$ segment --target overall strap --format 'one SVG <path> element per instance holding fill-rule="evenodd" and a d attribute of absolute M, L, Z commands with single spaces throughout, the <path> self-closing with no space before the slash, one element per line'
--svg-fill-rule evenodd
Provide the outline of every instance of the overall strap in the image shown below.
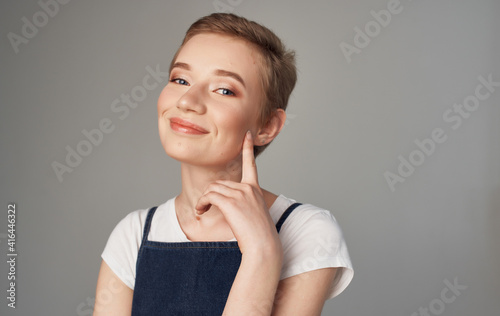
<path fill-rule="evenodd" d="M 277 231 L 279 234 L 281 227 L 287 218 L 294 209 L 299 206 L 303 204 L 301 203 L 295 202 L 297 203 L 294 203 L 287 208 L 278 221 L 276 225 Z"/>
<path fill-rule="evenodd" d="M 142 242 L 146 241 L 149 234 L 152 219 L 157 208 L 157 206 L 150 208 L 148 212 L 145 224 L 144 229 L 143 235 Z"/>
<path fill-rule="evenodd" d="M 146 220 L 141 244 L 139 248 L 136 263 L 136 271 L 138 270 L 139 262 L 141 258 L 142 252 L 143 254 L 144 245 L 147 240 L 147 238 L 149 234 L 151 222 L 154 214 L 157 208 L 157 206 L 149 209 Z"/>

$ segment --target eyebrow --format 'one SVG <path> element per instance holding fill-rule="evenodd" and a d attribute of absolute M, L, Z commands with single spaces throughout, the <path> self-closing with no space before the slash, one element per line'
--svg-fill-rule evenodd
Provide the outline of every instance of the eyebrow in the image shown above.
<path fill-rule="evenodd" d="M 173 64 L 170 70 L 170 71 L 175 68 L 181 68 L 189 71 L 190 69 L 191 71 L 191 68 L 187 63 L 177 62 Z"/>
<path fill-rule="evenodd" d="M 246 88 L 245 82 L 244 81 L 240 75 L 234 72 L 229 71 L 221 69 L 217 69 L 214 73 L 218 76 L 230 77 L 234 79 L 239 82 Z M 171 69 L 178 68 L 184 69 L 190 71 L 191 69 L 190 65 L 186 63 L 181 62 L 178 62 L 174 63 Z"/>
<path fill-rule="evenodd" d="M 241 76 L 236 73 L 230 71 L 219 69 L 218 68 L 215 72 L 216 75 L 221 76 L 231 77 L 232 78 L 239 82 L 246 88 L 245 82 L 244 81 Z"/>

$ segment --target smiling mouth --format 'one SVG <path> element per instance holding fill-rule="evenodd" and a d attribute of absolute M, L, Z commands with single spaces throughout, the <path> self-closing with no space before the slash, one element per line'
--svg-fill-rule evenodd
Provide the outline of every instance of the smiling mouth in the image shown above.
<path fill-rule="evenodd" d="M 184 120 L 180 118 L 170 118 L 170 126 L 173 131 L 184 134 L 198 135 L 210 133 L 208 131 L 201 127 L 197 125 L 186 120 Z"/>

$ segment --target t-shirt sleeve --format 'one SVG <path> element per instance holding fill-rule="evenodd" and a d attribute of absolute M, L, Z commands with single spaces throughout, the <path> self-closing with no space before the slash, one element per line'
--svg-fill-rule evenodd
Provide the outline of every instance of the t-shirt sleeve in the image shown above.
<path fill-rule="evenodd" d="M 141 244 L 143 223 L 147 210 L 139 210 L 130 213 L 118 223 L 112 232 L 108 240 L 104 250 L 101 256 L 102 258 L 110 268 L 129 288 L 134 289 L 136 273 L 136 262 L 139 248 Z"/>
<path fill-rule="evenodd" d="M 331 299 L 341 293 L 349 284 L 353 277 L 353 269 L 347 247 L 341 229 L 333 215 L 327 210 L 319 209 L 311 205 L 303 205 L 292 212 L 283 225 L 279 235 L 283 246 L 284 257 L 282 271 L 280 279 L 283 279 L 303 273 L 319 269 L 333 267 L 337 268 L 337 273 L 327 295 L 327 299 Z"/>

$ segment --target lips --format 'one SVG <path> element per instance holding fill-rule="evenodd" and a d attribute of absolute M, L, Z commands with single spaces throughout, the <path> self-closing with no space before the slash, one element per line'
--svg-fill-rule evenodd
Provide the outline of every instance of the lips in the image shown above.
<path fill-rule="evenodd" d="M 170 118 L 170 126 L 174 131 L 185 134 L 200 135 L 209 133 L 207 130 L 193 123 L 183 119 L 176 117 L 172 118 Z"/>

